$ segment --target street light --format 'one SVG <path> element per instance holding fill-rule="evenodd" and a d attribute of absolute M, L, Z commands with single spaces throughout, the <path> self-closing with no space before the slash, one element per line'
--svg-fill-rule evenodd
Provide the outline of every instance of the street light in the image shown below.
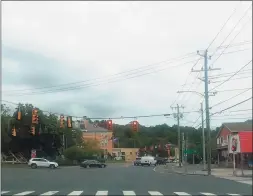
<path fill-rule="evenodd" d="M 202 124 L 202 141 L 203 147 L 202 145 L 203 149 L 203 169 L 206 170 L 206 163 L 205 148 L 205 140 L 204 125 L 203 107 L 203 102 L 201 102 L 201 108 L 200 112 L 201 110 Z M 199 92 L 195 91 L 179 91 L 176 93 L 194 93 L 204 98 L 205 96 L 205 95 Z M 216 92 L 209 92 L 212 93 L 208 96 L 214 96 L 218 93 Z M 209 139 L 210 141 L 210 138 Z"/>

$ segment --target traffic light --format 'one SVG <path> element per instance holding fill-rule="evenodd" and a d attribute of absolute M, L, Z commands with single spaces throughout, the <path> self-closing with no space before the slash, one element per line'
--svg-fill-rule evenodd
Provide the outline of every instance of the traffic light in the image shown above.
<path fill-rule="evenodd" d="M 107 129 L 112 131 L 113 127 L 112 120 L 108 120 L 107 123 Z"/>
<path fill-rule="evenodd" d="M 62 114 L 60 117 L 60 128 L 64 128 L 64 116 Z"/>
<path fill-rule="evenodd" d="M 133 131 L 138 131 L 138 122 L 137 121 L 133 121 L 132 124 Z"/>
<path fill-rule="evenodd" d="M 31 134 L 34 135 L 35 135 L 35 126 L 31 126 Z"/>
<path fill-rule="evenodd" d="M 12 129 L 12 136 L 16 137 L 16 130 L 15 125 Z"/>
<path fill-rule="evenodd" d="M 20 122 L 21 118 L 21 111 L 18 111 L 17 114 L 17 120 L 19 120 Z"/>
<path fill-rule="evenodd" d="M 73 117 L 69 116 L 67 118 L 67 126 L 68 128 L 72 128 L 72 118 Z"/>
<path fill-rule="evenodd" d="M 37 109 L 33 109 L 32 112 L 32 124 L 38 124 L 38 119 L 39 121 L 38 114 L 38 110 Z"/>

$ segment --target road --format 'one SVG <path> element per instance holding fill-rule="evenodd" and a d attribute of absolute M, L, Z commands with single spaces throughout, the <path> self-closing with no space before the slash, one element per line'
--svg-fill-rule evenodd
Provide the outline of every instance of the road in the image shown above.
<path fill-rule="evenodd" d="M 194 176 L 192 175 L 186 176 L 178 174 L 168 173 L 154 171 L 154 167 L 136 167 L 131 165 L 121 164 L 109 164 L 107 168 L 95 169 L 93 168 L 85 169 L 77 167 L 64 167 L 53 170 L 49 169 L 11 168 L 2 168 L 2 187 L 1 185 L 2 195 L 84 195 L 188 195 L 226 195 L 231 194 L 248 195 L 252 195 L 252 186 L 224 179 L 217 178 L 210 176 Z"/>

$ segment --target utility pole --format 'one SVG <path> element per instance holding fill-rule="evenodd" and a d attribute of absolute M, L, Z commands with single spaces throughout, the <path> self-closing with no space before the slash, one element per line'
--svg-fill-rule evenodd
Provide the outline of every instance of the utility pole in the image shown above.
<path fill-rule="evenodd" d="M 203 154 L 203 169 L 206 170 L 206 160 L 205 145 L 205 140 L 204 125 L 204 121 L 203 106 L 203 101 L 201 104 L 201 113 L 202 127 L 202 140 Z"/>
<path fill-rule="evenodd" d="M 214 69 L 210 67 L 208 69 L 208 59 L 212 58 L 210 57 L 208 57 L 208 52 L 209 51 L 205 50 L 203 55 L 200 54 L 198 50 L 196 53 L 204 58 L 204 68 L 203 68 L 200 70 L 192 70 L 192 72 L 200 72 L 204 71 L 204 80 L 205 86 L 204 84 L 205 90 L 204 96 L 205 98 L 205 102 L 206 120 L 206 126 L 208 134 L 208 170 L 208 175 L 211 175 L 211 136 L 210 123 L 209 106 L 209 93 L 208 86 L 209 82 L 208 75 L 208 71 L 219 70 L 221 69 L 219 68 L 214 68 Z"/>
<path fill-rule="evenodd" d="M 179 167 L 183 166 L 181 165 L 182 159 L 180 150 L 181 148 L 180 134 L 181 136 L 180 129 L 180 119 L 183 118 L 183 114 L 181 113 L 180 112 L 180 108 L 185 108 L 181 106 L 180 107 L 177 103 L 177 107 L 172 107 L 170 108 L 174 109 L 172 108 L 177 109 L 177 113 L 175 114 L 176 113 L 172 114 L 175 116 L 173 117 L 177 119 L 178 135 L 178 150 L 179 154 L 178 152 L 179 160 Z"/>
<path fill-rule="evenodd" d="M 185 144 L 184 133 L 182 133 L 182 159 L 183 165 L 185 165 L 185 161 L 184 156 L 185 152 L 184 154 L 185 148 Z"/>

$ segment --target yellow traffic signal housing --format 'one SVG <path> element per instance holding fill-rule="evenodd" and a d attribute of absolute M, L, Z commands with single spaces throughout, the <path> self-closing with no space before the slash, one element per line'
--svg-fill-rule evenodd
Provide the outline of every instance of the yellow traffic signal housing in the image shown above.
<path fill-rule="evenodd" d="M 69 116 L 67 118 L 67 126 L 68 128 L 72 128 L 72 118 L 73 117 Z"/>
<path fill-rule="evenodd" d="M 13 127 L 12 132 L 12 136 L 16 137 L 16 131 L 15 127 Z"/>
<path fill-rule="evenodd" d="M 35 127 L 33 126 L 31 126 L 31 134 L 34 135 L 35 135 Z"/>
<path fill-rule="evenodd" d="M 21 115 L 21 111 L 18 111 L 17 116 L 17 120 L 21 120 L 22 116 Z"/>
<path fill-rule="evenodd" d="M 37 109 L 33 109 L 32 112 L 32 124 L 38 124 L 38 110 Z"/>
<path fill-rule="evenodd" d="M 62 114 L 60 117 L 60 128 L 64 128 L 64 116 Z"/>

